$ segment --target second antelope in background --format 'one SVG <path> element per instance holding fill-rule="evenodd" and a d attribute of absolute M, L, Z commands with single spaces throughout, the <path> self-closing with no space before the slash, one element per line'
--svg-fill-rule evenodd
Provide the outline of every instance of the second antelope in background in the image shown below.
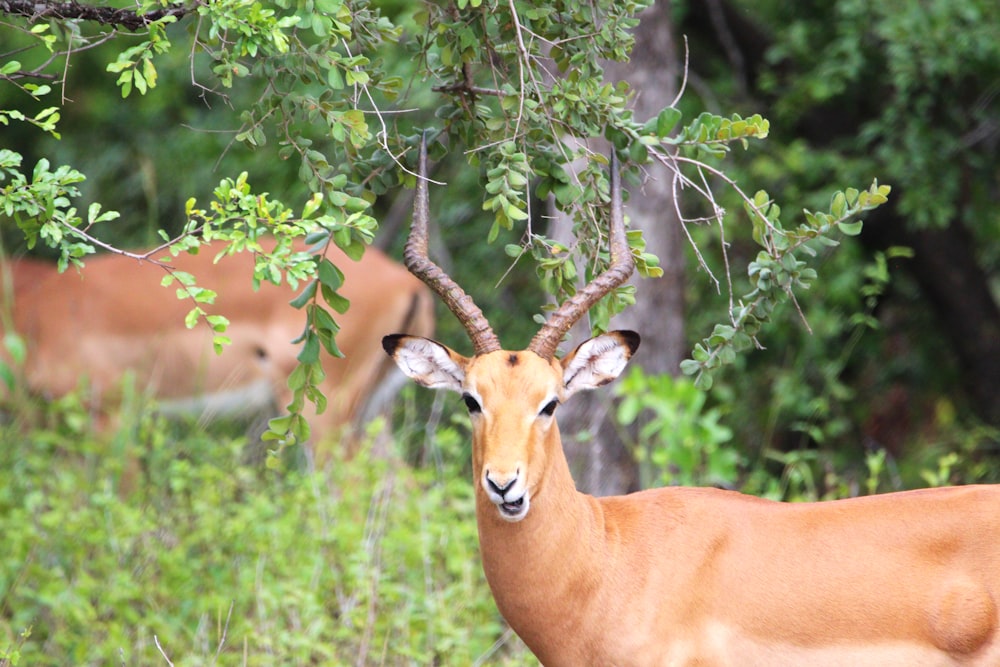
<path fill-rule="evenodd" d="M 89 258 L 84 269 L 59 273 L 53 263 L 24 259 L 0 263 L 0 274 L 10 310 L 9 326 L 25 340 L 27 352 L 19 380 L 28 393 L 50 399 L 64 396 L 84 382 L 92 410 L 101 416 L 113 412 L 121 402 L 123 377 L 132 373 L 137 391 L 156 399 L 160 406 L 196 417 L 247 415 L 272 416 L 291 402 L 288 378 L 298 364 L 299 346 L 292 342 L 301 335 L 306 314 L 289 304 L 296 292 L 286 284 L 278 286 L 263 280 L 258 290 L 253 287 L 254 258 L 249 251 L 216 260 L 226 246 L 216 242 L 201 248 L 198 254 L 182 253 L 169 261 L 173 269 L 196 275 L 200 285 L 217 292 L 217 299 L 205 310 L 228 317 L 231 342 L 219 355 L 213 349 L 211 329 L 203 325 L 189 330 L 184 321 L 191 304 L 160 285 L 164 273 L 155 266 L 110 253 Z M 351 303 L 347 311 L 337 317 L 341 330 L 336 340 L 345 357 L 324 356 L 321 387 L 330 404 L 321 414 L 308 402 L 305 413 L 314 431 L 310 449 L 321 466 L 346 435 L 374 413 L 400 384 L 378 345 L 381 337 L 401 327 L 416 327 L 431 335 L 434 330 L 432 294 L 402 266 L 375 248 L 368 248 L 356 262 L 331 244 L 324 255 L 339 267 L 345 279 L 340 294 Z M 309 245 L 298 243 L 296 250 L 311 253 Z M 274 240 L 264 240 L 266 250 L 273 250 Z"/>
<path fill-rule="evenodd" d="M 470 359 L 430 339 L 406 335 L 386 336 L 382 345 L 403 371 L 421 385 L 457 391 L 471 413 L 476 512 L 484 571 L 500 613 L 547 667 L 702 665 L 776 666 L 913 665 L 1000 665 L 1000 486 L 949 487 L 817 503 L 781 503 L 712 488 L 660 488 L 620 497 L 595 498 L 576 491 L 562 448 L 555 412 L 574 393 L 608 384 L 621 373 L 640 341 L 637 333 L 616 331 L 585 341 L 563 359 L 554 358 L 558 342 L 595 302 L 627 279 L 634 266 L 625 238 L 620 181 L 613 159 L 611 178 L 611 268 L 559 307 L 525 351 L 504 351 L 481 311 L 463 290 L 427 257 L 426 153 L 422 146 L 413 226 L 405 255 L 408 268 L 435 290 L 466 328 L 476 352 Z"/>

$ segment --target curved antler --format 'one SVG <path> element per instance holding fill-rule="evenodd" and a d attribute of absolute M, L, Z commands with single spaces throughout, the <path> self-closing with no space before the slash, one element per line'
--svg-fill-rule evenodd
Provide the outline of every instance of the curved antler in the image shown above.
<path fill-rule="evenodd" d="M 573 325 L 595 304 L 603 297 L 628 280 L 634 269 L 635 263 L 628 244 L 625 231 L 619 166 L 616 155 L 612 149 L 610 169 L 610 192 L 611 204 L 609 238 L 610 254 L 610 264 L 607 270 L 594 278 L 591 282 L 562 304 L 533 338 L 528 349 L 546 359 L 552 358 L 561 340 Z"/>
<path fill-rule="evenodd" d="M 404 251 L 404 262 L 410 272 L 436 292 L 465 328 L 472 342 L 477 355 L 502 349 L 500 343 L 481 310 L 467 293 L 442 269 L 428 258 L 428 246 L 429 199 L 427 181 L 426 135 L 421 141 L 419 154 L 417 186 L 411 230 Z"/>

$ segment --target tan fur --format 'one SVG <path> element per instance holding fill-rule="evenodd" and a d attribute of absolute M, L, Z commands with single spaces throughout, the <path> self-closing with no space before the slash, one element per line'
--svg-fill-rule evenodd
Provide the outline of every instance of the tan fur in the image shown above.
<path fill-rule="evenodd" d="M 87 260 L 85 269 L 57 273 L 53 265 L 23 259 L 8 263 L 5 269 L 13 281 L 11 314 L 15 330 L 25 338 L 29 351 L 23 374 L 30 391 L 47 396 L 60 396 L 88 380 L 98 407 L 114 406 L 125 370 L 135 372 L 137 388 L 161 399 L 189 400 L 231 395 L 241 402 L 255 396 L 283 408 L 291 398 L 285 381 L 295 365 L 299 347 L 291 343 L 305 327 L 305 313 L 288 305 L 295 294 L 290 288 L 263 283 L 257 292 L 252 286 L 253 257 L 245 253 L 213 261 L 222 246 L 215 244 L 203 248 L 198 255 L 180 255 L 171 264 L 196 276 L 199 285 L 218 292 L 217 303 L 205 309 L 228 317 L 233 344 L 218 356 L 211 347 L 212 332 L 202 323 L 188 331 L 183 318 L 193 305 L 190 300 L 178 301 L 174 288 L 162 288 L 163 269 L 116 255 L 100 255 Z M 322 386 L 330 405 L 321 416 L 306 412 L 318 443 L 362 414 L 364 402 L 389 370 L 378 348 L 381 336 L 404 325 L 433 332 L 433 304 L 427 287 L 378 250 L 370 247 L 357 263 L 333 248 L 327 256 L 346 274 L 341 294 L 352 302 L 346 314 L 334 316 L 342 330 L 336 339 L 345 359 L 322 358 L 327 377 Z"/>
<path fill-rule="evenodd" d="M 546 667 L 704 665 L 760 666 L 843 665 L 1000 665 L 1000 486 L 972 486 L 913 491 L 822 503 L 779 503 L 717 489 L 665 487 L 626 496 L 596 499 L 575 491 L 555 420 L 538 413 L 551 395 L 566 399 L 566 361 L 546 360 L 530 352 L 497 351 L 468 359 L 446 349 L 394 335 L 383 343 L 404 370 L 420 383 L 467 393 L 482 409 L 472 414 L 476 511 L 484 571 L 500 612 Z M 502 517 L 485 476 L 503 485 L 522 478 L 530 504 L 520 521 Z M 607 378 L 596 374 L 583 389 L 602 385 Z M 594 353 L 595 368 L 605 350 Z"/>

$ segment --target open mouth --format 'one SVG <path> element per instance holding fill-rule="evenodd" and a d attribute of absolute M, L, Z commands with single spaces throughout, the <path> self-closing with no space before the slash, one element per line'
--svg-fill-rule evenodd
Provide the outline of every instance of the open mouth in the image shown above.
<path fill-rule="evenodd" d="M 505 513 L 513 515 L 519 513 L 523 507 L 524 501 L 523 497 L 513 502 L 505 502 L 500 504 L 500 509 Z"/>
<path fill-rule="evenodd" d="M 498 503 L 497 506 L 501 517 L 509 521 L 518 521 L 524 517 L 527 511 L 527 498 L 523 496 L 515 501 Z"/>

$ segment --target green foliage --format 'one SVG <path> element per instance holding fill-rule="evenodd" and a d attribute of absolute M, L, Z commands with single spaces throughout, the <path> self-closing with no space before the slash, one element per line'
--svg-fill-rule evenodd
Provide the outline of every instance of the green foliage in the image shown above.
<path fill-rule="evenodd" d="M 9 126 L 12 121 L 25 122 L 32 125 L 58 139 L 61 135 L 55 130 L 61 115 L 58 107 L 52 106 L 41 109 L 32 116 L 18 109 L 0 109 L 0 125 Z M 17 87 L 35 101 L 52 92 L 52 87 L 46 84 L 39 84 L 31 82 L 24 82 Z M 23 68 L 20 61 L 11 59 L 0 64 L 0 79 L 9 79 L 14 76 Z M 41 37 L 42 42 L 50 46 L 55 37 L 48 33 L 48 25 L 41 25 L 32 27 L 30 34 Z"/>
<path fill-rule="evenodd" d="M 14 332 L 6 332 L 3 337 L 2 343 L 4 355 L 0 355 L 0 380 L 3 384 L 3 389 L 11 396 L 17 388 L 17 369 L 23 367 L 27 353 L 27 347 L 22 337 Z"/>
<path fill-rule="evenodd" d="M 616 417 L 623 433 L 634 436 L 631 448 L 640 468 L 640 482 L 643 488 L 667 485 L 716 486 L 780 501 L 814 501 L 853 497 L 920 487 L 996 481 L 997 470 L 975 451 L 981 447 L 981 439 L 996 438 L 996 433 L 990 429 L 959 445 L 930 445 L 923 460 L 910 463 L 908 470 L 903 470 L 884 448 L 865 453 L 860 465 L 832 450 L 810 448 L 777 449 L 769 446 L 756 455 L 739 446 L 727 424 L 733 416 L 719 407 L 709 407 L 708 395 L 687 378 L 647 374 L 635 367 L 616 385 L 616 395 L 620 397 Z M 818 440 L 833 430 L 828 426 L 811 434 Z"/>
<path fill-rule="evenodd" d="M 157 72 L 154 62 L 154 57 L 169 50 L 171 46 L 165 31 L 166 25 L 175 22 L 175 17 L 168 16 L 160 20 L 148 24 L 148 41 L 126 49 L 119 53 L 117 60 L 107 66 L 107 71 L 120 74 L 116 82 L 120 88 L 122 97 L 128 97 L 134 87 L 142 95 L 156 86 Z"/>
<path fill-rule="evenodd" d="M 995 34 L 1000 24 L 999 4 L 985 0 L 815 3 L 751 2 L 731 2 L 760 33 L 741 36 L 742 46 L 773 45 L 763 58 L 737 67 L 724 51 L 707 51 L 690 23 L 679 28 L 691 38 L 691 76 L 708 82 L 703 101 L 690 94 L 680 103 L 686 115 L 743 104 L 758 110 L 771 121 L 769 141 L 752 151 L 731 154 L 725 172 L 732 180 L 771 192 L 786 212 L 790 201 L 830 213 L 832 183 L 892 182 L 891 210 L 885 213 L 916 236 L 922 228 L 951 226 L 957 236 L 971 234 L 982 272 L 995 284 L 1000 244 L 995 185 L 999 153 L 996 148 L 998 58 Z M 775 307 L 759 348 L 713 374 L 712 399 L 727 409 L 727 419 L 750 460 L 767 456 L 768 449 L 822 448 L 812 465 L 821 484 L 826 466 L 842 469 L 861 464 L 867 451 L 888 447 L 906 484 L 920 483 L 919 470 L 936 469 L 936 458 L 956 449 L 971 457 L 970 441 L 984 457 L 995 456 L 998 442 L 971 413 L 962 367 L 952 352 L 958 343 L 942 336 L 942 321 L 927 301 L 924 285 L 944 277 L 925 275 L 918 284 L 910 276 L 912 250 L 895 247 L 879 252 L 878 245 L 906 243 L 873 221 L 860 239 L 831 237 L 842 243 L 835 253 L 813 241 L 817 257 L 795 254 L 820 274 L 805 297 Z M 698 249 L 691 257 L 717 275 L 733 266 L 728 315 L 711 316 L 720 285 L 697 280 L 690 282 L 688 331 L 711 331 L 719 320 L 730 328 L 736 299 L 758 287 L 741 269 L 755 261 L 761 247 L 747 243 L 729 219 L 716 229 L 687 225 Z M 746 207 L 739 197 L 720 191 L 718 205 L 729 210 Z M 796 317 L 798 309 L 808 328 L 779 325 L 780 318 Z"/>
<path fill-rule="evenodd" d="M 721 423 L 722 412 L 717 408 L 707 408 L 707 395 L 686 378 L 674 378 L 668 375 L 648 375 L 635 366 L 616 385 L 615 394 L 621 398 L 617 410 L 617 421 L 626 427 L 635 424 L 640 415 L 644 416 L 632 449 L 641 469 L 640 482 L 644 488 L 663 485 L 712 486 L 734 487 L 739 481 L 740 453 L 731 445 L 732 431 Z"/>
<path fill-rule="evenodd" d="M 874 168 L 883 174 L 890 174 L 899 192 L 899 210 L 919 225 L 946 226 L 959 212 L 959 201 L 967 214 L 986 213 L 990 194 L 970 185 L 972 174 L 989 174 L 995 153 L 987 136 L 998 109 L 993 85 L 1000 73 L 1000 46 L 994 36 L 1000 21 L 1000 6 L 991 0 L 934 0 L 880 4 L 855 1 L 790 9 L 782 3 L 753 3 L 764 21 L 784 21 L 784 28 L 774 31 L 776 43 L 769 56 L 770 62 L 795 62 L 796 77 L 779 77 L 776 71 L 764 72 L 763 89 L 778 96 L 776 112 L 788 124 L 822 105 L 847 108 L 857 105 L 873 111 L 857 136 L 847 137 L 836 146 L 861 155 L 861 164 L 844 162 L 840 177 Z"/>
<path fill-rule="evenodd" d="M 829 213 L 803 211 L 806 222 L 793 229 L 785 230 L 779 220 L 780 208 L 772 202 L 766 192 L 760 190 L 752 200 L 745 200 L 746 212 L 751 221 L 754 241 L 764 248 L 748 266 L 749 280 L 754 289 L 742 297 L 730 311 L 731 324 L 717 324 L 710 336 L 694 347 L 693 358 L 683 361 L 680 368 L 685 374 L 694 376 L 697 387 L 708 390 L 712 385 L 712 373 L 723 365 L 734 362 L 737 353 L 752 347 L 763 324 L 769 321 L 776 306 L 786 300 L 796 301 L 793 289 L 808 289 L 818 274 L 794 253 L 799 250 L 815 258 L 817 251 L 807 244 L 814 242 L 829 246 L 837 244 L 830 236 L 836 230 L 850 236 L 859 234 L 861 223 L 855 219 L 861 213 L 885 203 L 890 189 L 875 182 L 867 192 L 851 189 L 833 194 Z"/>
<path fill-rule="evenodd" d="M 93 251 L 93 247 L 78 230 L 82 228 L 119 217 L 117 213 L 110 211 L 101 213 L 97 204 L 90 206 L 87 219 L 82 218 L 76 208 L 71 205 L 71 198 L 80 195 L 76 185 L 85 179 L 84 175 L 68 166 L 61 166 L 51 171 L 48 159 L 39 160 L 29 178 L 21 170 L 22 156 L 7 149 L 0 149 L 0 182 L 6 183 L 0 192 L 0 205 L 5 215 L 14 220 L 25 236 L 29 248 L 34 247 L 39 241 L 61 249 L 60 268 L 65 269 L 70 262 L 80 265 L 80 258 Z"/>
<path fill-rule="evenodd" d="M 669 143 L 694 148 L 694 156 L 700 159 L 711 157 L 723 158 L 729 150 L 729 144 L 735 140 L 739 142 L 744 149 L 749 149 L 749 138 L 762 139 L 768 137 L 770 122 L 757 114 L 745 119 L 736 114 L 728 118 L 709 113 L 703 112 L 690 124 L 682 129 L 675 137 L 670 137 L 674 127 L 681 116 L 679 111 L 669 109 L 664 112 L 675 111 L 677 113 L 668 113 L 665 120 L 663 111 L 656 119 L 655 131 L 657 136 Z"/>
<path fill-rule="evenodd" d="M 390 459 L 374 459 L 367 451 L 337 460 L 327 473 L 263 474 L 237 464 L 243 442 L 196 433 L 178 440 L 164 424 L 144 419 L 105 443 L 82 431 L 41 430 L 22 435 L 7 430 L 4 441 L 23 443 L 0 453 L 0 527 L 5 537 L 0 559 L 0 664 L 60 665 L 147 664 L 200 664 L 239 665 L 301 664 L 468 665 L 493 654 L 489 664 L 529 664 L 523 647 L 494 648 L 504 632 L 479 566 L 471 486 L 456 469 L 414 471 Z"/>

